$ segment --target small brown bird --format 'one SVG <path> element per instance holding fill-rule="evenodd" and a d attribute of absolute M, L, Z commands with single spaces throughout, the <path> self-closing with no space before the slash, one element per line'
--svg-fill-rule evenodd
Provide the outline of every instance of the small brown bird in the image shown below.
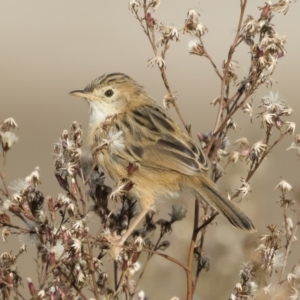
<path fill-rule="evenodd" d="M 108 73 L 94 80 L 83 90 L 71 91 L 71 95 L 78 96 L 86 99 L 90 106 L 90 118 L 88 138 L 88 142 L 92 149 L 101 145 L 106 145 L 98 156 L 98 163 L 110 177 L 116 181 L 128 177 L 128 164 L 138 164 L 138 169 L 129 176 L 134 184 L 130 192 L 133 196 L 140 200 L 142 211 L 122 238 L 123 243 L 139 222 L 156 201 L 166 197 L 174 197 L 183 191 L 190 191 L 195 197 L 200 197 L 209 203 L 220 213 L 225 216 L 232 225 L 243 230 L 254 231 L 255 227 L 245 213 L 220 193 L 216 185 L 205 173 L 208 168 L 208 160 L 202 151 L 188 135 L 168 116 L 164 110 L 155 103 L 138 83 L 123 73 Z"/>

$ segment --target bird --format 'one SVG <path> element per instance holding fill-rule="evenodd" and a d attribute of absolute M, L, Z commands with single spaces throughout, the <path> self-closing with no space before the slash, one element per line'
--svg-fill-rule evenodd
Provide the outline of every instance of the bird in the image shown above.
<path fill-rule="evenodd" d="M 136 171 L 130 173 L 130 179 L 133 184 L 129 193 L 140 201 L 141 211 L 122 238 L 124 243 L 148 211 L 154 207 L 156 202 L 162 199 L 175 197 L 184 191 L 188 191 L 194 196 L 205 200 L 230 222 L 235 227 L 247 231 L 255 231 L 255 227 L 247 215 L 235 204 L 226 198 L 219 190 L 216 184 L 208 177 L 209 161 L 204 152 L 193 140 L 147 93 L 144 88 L 128 75 L 118 72 L 104 74 L 92 81 L 82 90 L 73 90 L 70 95 L 84 98 L 89 104 L 88 144 L 92 149 L 101 148 L 97 157 L 97 163 L 111 179 L 117 182 L 128 177 L 128 165 L 137 165 Z"/>

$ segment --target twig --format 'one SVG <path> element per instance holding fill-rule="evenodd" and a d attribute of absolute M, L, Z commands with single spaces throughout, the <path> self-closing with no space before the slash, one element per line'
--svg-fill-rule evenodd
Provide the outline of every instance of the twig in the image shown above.
<path fill-rule="evenodd" d="M 204 243 L 204 240 L 206 232 L 206 227 L 203 227 L 201 231 L 200 244 L 198 248 L 198 252 L 199 256 L 197 263 L 197 268 L 195 277 L 194 281 L 193 290 L 193 295 L 194 295 L 197 284 L 199 277 L 201 269 L 199 272 L 199 266 L 201 262 L 202 255 Z M 206 203 L 204 208 L 203 206 L 204 212 L 204 214 L 202 215 L 206 216 L 207 214 L 208 208 L 211 206 L 207 203 Z M 197 227 L 196 231 L 199 232 L 198 229 Z"/>
<path fill-rule="evenodd" d="M 202 47 L 203 52 L 204 50 L 204 54 L 203 56 L 207 58 L 209 60 L 213 67 L 216 73 L 221 80 L 223 79 L 223 77 L 218 69 L 217 65 L 214 62 L 212 58 L 209 54 L 205 48 L 204 44 L 201 37 L 199 37 L 200 42 Z"/>
<path fill-rule="evenodd" d="M 2 164 L 2 172 L 0 172 L 0 178 L 1 178 L 4 189 L 4 193 L 2 189 L 1 190 L 4 196 L 9 197 L 9 194 L 6 182 L 6 151 L 3 150 L 3 147 L 2 149 L 2 157 L 3 155 Z"/>
<path fill-rule="evenodd" d="M 235 38 L 232 45 L 229 50 L 227 59 L 225 64 L 224 71 L 222 79 L 220 96 L 220 100 L 219 109 L 213 132 L 215 133 L 219 125 L 223 108 L 224 98 L 224 94 L 225 90 L 226 82 L 228 75 L 229 66 L 234 52 L 236 47 L 238 44 L 239 37 L 240 35 L 240 31 L 244 14 L 247 3 L 247 0 L 240 0 L 240 7 L 241 5 L 238 27 L 236 33 Z"/>
<path fill-rule="evenodd" d="M 90 264 L 91 274 L 93 286 L 93 291 L 94 295 L 96 298 L 96 300 L 100 300 L 98 291 L 97 284 L 95 276 L 95 271 L 93 261 L 93 249 L 90 244 L 89 240 L 89 236 L 87 234 L 87 245 L 90 257 Z"/>
<path fill-rule="evenodd" d="M 70 284 L 77 292 L 82 298 L 84 300 L 88 300 L 88 296 L 87 298 L 79 288 L 78 290 L 78 288 L 74 283 L 73 281 L 70 281 Z M 69 278 L 69 276 L 63 271 L 61 267 L 58 266 L 57 268 L 59 271 L 60 272 L 67 278 Z M 99 299 L 99 297 L 97 298 L 98 293 L 94 296 L 96 296 L 97 300 Z"/>
<path fill-rule="evenodd" d="M 171 102 L 177 113 L 183 125 L 187 131 L 189 135 L 191 134 L 191 130 L 190 125 L 188 125 L 185 121 L 183 116 L 176 102 L 172 95 L 173 95 L 167 78 L 164 66 L 160 67 L 160 66 L 157 67 L 159 68 L 161 75 L 162 79 L 170 97 L 174 99 Z M 146 5 L 146 1 L 144 1 L 143 8 L 144 14 L 144 18 L 142 19 L 139 16 L 137 11 L 134 11 L 135 15 L 135 16 L 140 23 L 152 47 L 155 56 L 158 56 L 158 53 L 157 48 L 155 42 L 155 35 L 154 33 L 150 34 L 150 30 L 148 25 L 146 21 L 146 26 L 144 26 L 143 21 L 144 20 L 146 20 L 147 15 L 149 7 Z M 164 56 L 165 56 L 166 48 L 162 51 L 163 55 Z"/>
<path fill-rule="evenodd" d="M 146 268 L 149 262 L 153 256 L 156 251 L 159 244 L 165 233 L 165 232 L 160 231 L 160 235 L 154 247 L 153 253 L 151 252 L 149 252 L 145 263 L 143 265 L 142 269 L 138 278 L 136 282 L 133 290 L 131 294 L 131 296 L 133 296 L 139 283 L 143 276 Z"/>
<path fill-rule="evenodd" d="M 274 293 L 275 296 L 279 287 L 282 283 L 282 277 L 285 271 L 287 264 L 287 260 L 290 252 L 291 244 L 292 246 L 293 237 L 295 236 L 299 226 L 300 222 L 300 212 L 298 215 L 297 222 L 293 231 L 289 238 L 287 239 L 287 243 L 285 247 L 286 249 L 284 258 L 284 262 L 281 270 L 279 276 L 278 280 Z"/>
<path fill-rule="evenodd" d="M 239 40 L 240 32 L 241 27 L 244 14 L 247 3 L 247 0 L 240 0 L 240 5 L 241 7 L 239 21 L 238 26 L 234 40 L 232 45 L 229 50 L 226 62 L 224 68 L 222 79 L 220 95 L 219 107 L 214 127 L 213 134 L 209 143 L 206 150 L 206 154 L 209 155 L 210 150 L 215 140 L 218 133 L 219 132 L 225 127 L 226 123 L 230 118 L 233 113 L 227 116 L 225 120 L 223 122 L 221 126 L 219 125 L 221 120 L 222 112 L 225 106 L 224 100 L 224 96 L 229 67 L 235 49 L 240 42 Z M 234 112 L 237 110 L 236 108 Z"/>
<path fill-rule="evenodd" d="M 12 285 L 8 283 L 3 280 L 1 280 L 1 284 L 5 285 L 6 287 L 12 290 L 19 296 L 24 300 L 26 299 L 20 294 L 20 293 L 17 288 L 16 288 Z"/>
<path fill-rule="evenodd" d="M 28 233 L 36 233 L 36 231 L 35 230 L 27 229 L 20 227 L 19 226 L 7 223 L 0 220 L 0 224 L 4 226 L 5 226 L 16 229 L 20 230 L 21 232 Z"/>
<path fill-rule="evenodd" d="M 148 249 L 144 249 L 141 251 L 152 253 L 162 257 L 176 264 L 182 268 L 188 273 L 189 273 L 189 271 L 188 267 L 183 264 L 178 260 L 164 253 L 159 252 Z"/>
<path fill-rule="evenodd" d="M 192 265 L 194 253 L 194 250 L 196 243 L 197 236 L 199 231 L 197 231 L 199 216 L 199 201 L 196 197 L 195 201 L 194 214 L 194 220 L 193 231 L 189 249 L 188 256 L 187 266 L 188 270 L 186 273 L 187 285 L 187 292 L 186 299 L 188 300 L 192 300 L 193 294 L 193 290 L 192 271 Z"/>

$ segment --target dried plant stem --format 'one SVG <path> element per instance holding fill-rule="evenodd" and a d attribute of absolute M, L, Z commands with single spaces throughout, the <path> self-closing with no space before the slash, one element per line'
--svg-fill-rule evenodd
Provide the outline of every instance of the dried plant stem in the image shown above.
<path fill-rule="evenodd" d="M 196 197 L 195 201 L 194 214 L 194 220 L 193 231 L 189 249 L 188 256 L 187 266 L 188 270 L 186 273 L 187 281 L 187 289 L 186 300 L 192 300 L 193 296 L 193 289 L 192 270 L 192 266 L 194 254 L 194 249 L 196 245 L 197 236 L 199 231 L 197 231 L 198 226 L 199 214 L 199 201 Z"/>
<path fill-rule="evenodd" d="M 201 264 L 202 252 L 203 250 L 204 240 L 206 232 L 206 227 L 204 227 L 201 229 L 200 244 L 198 248 L 198 253 L 200 256 L 198 259 L 197 264 L 197 268 L 195 277 L 194 281 L 193 290 L 193 295 L 194 295 L 197 284 L 201 270 L 201 268 L 199 271 L 199 264 Z M 207 213 L 210 206 L 207 202 L 203 208 L 204 210 L 204 216 L 207 216 Z M 197 234 L 198 232 L 198 227 L 196 230 Z"/>
<path fill-rule="evenodd" d="M 10 289 L 14 291 L 16 294 L 17 295 L 20 297 L 21 297 L 21 299 L 25 300 L 25 299 L 22 295 L 13 285 L 6 282 L 2 280 L 1 279 L 1 284 L 5 285 L 6 286 Z"/>
<path fill-rule="evenodd" d="M 223 80 L 223 77 L 221 73 L 218 69 L 217 65 L 214 62 L 212 58 L 209 54 L 205 48 L 204 44 L 201 37 L 199 37 L 200 42 L 202 46 L 202 51 L 204 52 L 203 56 L 204 56 L 209 60 L 213 67 L 216 73 L 221 80 Z"/>
<path fill-rule="evenodd" d="M 173 99 L 172 104 L 176 111 L 183 125 L 187 131 L 190 136 L 191 134 L 191 127 L 190 125 L 186 123 L 180 110 L 175 100 L 176 99 Z M 160 68 L 161 76 L 164 82 L 166 88 L 170 96 L 172 95 L 172 92 L 169 86 L 165 71 L 165 69 L 161 67 Z"/>
<path fill-rule="evenodd" d="M 20 230 L 23 233 L 36 233 L 36 231 L 34 230 L 32 230 L 20 227 L 19 226 L 7 223 L 0 220 L 0 224 L 4 226 Z M 20 233 L 15 233 L 18 234 Z"/>
<path fill-rule="evenodd" d="M 280 134 L 280 137 L 276 140 L 274 142 L 264 153 L 259 161 L 255 164 L 254 168 L 250 170 L 245 180 L 247 182 L 249 181 L 263 161 L 274 147 L 288 134 L 288 131 L 285 132 Z M 238 195 L 240 193 L 239 191 Z"/>
<path fill-rule="evenodd" d="M 177 113 L 183 125 L 187 131 L 190 136 L 191 132 L 191 125 L 187 124 L 178 106 L 173 96 L 166 74 L 164 66 L 160 67 L 160 66 L 157 67 L 159 68 L 161 75 L 162 79 L 170 97 L 172 97 L 173 101 L 171 101 L 171 102 Z M 143 20 L 146 20 L 147 15 L 149 6 L 147 6 L 146 1 L 144 1 L 143 8 L 144 12 L 144 16 L 143 19 L 140 18 L 137 11 L 133 11 L 135 12 L 135 16 L 140 23 L 150 43 L 155 56 L 158 56 L 158 52 L 155 40 L 155 35 L 149 28 L 146 21 L 146 27 L 143 23 Z M 166 57 L 165 56 L 166 51 L 168 47 L 165 44 L 165 47 L 162 52 L 162 58 Z"/>
<path fill-rule="evenodd" d="M 143 267 L 138 278 L 136 282 L 133 290 L 131 294 L 133 296 L 141 279 L 144 274 L 146 268 L 148 264 L 152 257 L 153 257 L 154 253 L 148 253 L 148 255 L 146 261 L 143 265 Z M 161 230 L 160 235 L 154 247 L 154 250 L 152 251 L 157 251 L 158 247 L 159 244 L 165 233 L 166 232 L 162 231 Z"/>
<path fill-rule="evenodd" d="M 284 257 L 284 261 L 283 266 L 281 270 L 279 275 L 277 284 L 273 295 L 275 296 L 278 289 L 282 283 L 282 278 L 284 274 L 286 268 L 288 256 L 289 256 L 293 238 L 295 236 L 299 226 L 300 222 L 300 214 L 298 214 L 297 221 L 297 222 L 291 235 L 289 236 L 291 237 L 287 237 L 285 248 L 286 249 Z M 285 223 L 287 218 L 286 213 L 287 212 L 284 212 L 284 215 Z"/>
<path fill-rule="evenodd" d="M 70 280 L 70 286 L 72 286 L 82 298 L 84 300 L 88 300 L 88 297 L 85 296 L 82 291 L 78 289 L 76 285 L 73 283 L 75 282 Z M 69 276 L 58 266 L 57 268 L 59 271 L 61 273 L 67 278 L 71 277 Z M 99 299 L 98 297 L 97 299 Z"/>
<path fill-rule="evenodd" d="M 122 271 L 122 273 L 118 282 L 117 283 L 114 295 L 115 296 L 119 293 L 121 288 L 122 288 L 122 284 L 124 280 L 126 272 L 124 271 Z M 117 274 L 116 272 L 115 274 Z"/>
<path fill-rule="evenodd" d="M 196 229 L 197 233 L 201 231 L 203 229 L 214 220 L 217 215 L 218 215 L 220 214 L 216 211 L 212 213 L 209 218 L 205 221 Z"/>
<path fill-rule="evenodd" d="M 86 238 L 87 240 L 87 244 L 89 256 L 89 260 L 91 273 L 92 283 L 93 288 L 92 288 L 94 295 L 96 298 L 96 300 L 100 300 L 97 285 L 95 274 L 95 270 L 93 262 L 93 257 L 94 257 L 93 253 L 93 249 L 94 243 L 90 243 L 89 239 L 89 235 L 88 234 Z M 75 176 L 74 178 L 76 186 L 76 189 L 79 191 L 80 199 L 82 203 L 82 216 L 86 216 L 87 211 L 86 210 L 85 188 L 85 184 L 86 180 L 85 180 L 82 167 L 80 167 L 80 176 L 82 179 L 84 192 L 82 193 L 81 189 L 78 183 L 77 177 Z"/>
<path fill-rule="evenodd" d="M 213 145 L 218 134 L 222 132 L 226 126 L 227 122 L 235 113 L 237 111 L 241 108 L 252 93 L 253 93 L 254 89 L 254 88 L 248 92 L 240 103 L 235 105 L 233 110 L 232 107 L 229 112 L 224 119 L 218 129 L 216 129 L 211 138 L 210 142 L 209 142 L 206 150 L 206 154 L 209 155 L 210 150 Z M 239 95 L 241 94 L 237 93 L 237 99 L 241 96 Z M 223 107 L 225 108 L 226 107 L 227 109 L 227 106 Z"/>
<path fill-rule="evenodd" d="M 80 199 L 82 203 L 83 216 L 84 215 L 85 217 L 87 213 L 86 208 L 86 202 L 85 183 L 85 179 L 83 174 L 83 170 L 81 166 L 80 169 L 80 176 L 82 179 L 83 193 L 78 183 L 77 177 L 75 175 L 75 180 L 77 188 L 77 191 L 78 189 L 80 195 Z"/>
<path fill-rule="evenodd" d="M 96 298 L 96 300 L 100 300 L 99 294 L 98 291 L 96 279 L 95 274 L 95 270 L 93 262 L 93 256 L 94 258 L 93 251 L 93 250 L 90 244 L 89 237 L 87 234 L 87 245 L 90 258 L 89 258 L 91 274 L 93 287 L 93 291 L 94 295 Z"/>
<path fill-rule="evenodd" d="M 182 268 L 186 271 L 186 274 L 190 273 L 189 269 L 179 261 L 176 259 L 164 253 L 159 252 L 154 250 L 148 249 L 144 249 L 141 251 L 148 252 L 148 255 L 147 260 L 144 265 L 140 275 L 137 281 L 133 290 L 129 296 L 131 300 L 133 297 L 139 282 L 145 270 L 145 269 L 151 258 L 154 254 L 162 257 L 176 264 Z M 159 240 L 157 243 L 158 246 L 159 242 Z"/>
<path fill-rule="evenodd" d="M 226 87 L 226 82 L 228 78 L 228 76 L 229 66 L 234 52 L 239 43 L 240 31 L 247 3 L 247 0 L 240 0 L 240 15 L 239 19 L 238 26 L 234 40 L 229 50 L 226 62 L 224 68 L 223 76 L 220 77 L 222 78 L 220 96 L 219 107 L 214 127 L 213 134 L 209 143 L 207 147 L 206 154 L 208 155 L 212 146 L 213 145 L 217 135 L 220 131 L 222 131 L 226 124 L 226 123 L 231 117 L 237 109 L 237 108 L 231 114 L 227 115 L 226 119 L 222 122 L 222 125 L 220 125 L 223 109 L 229 105 L 224 103 Z M 242 104 L 237 107 L 239 108 L 240 108 Z M 245 98 L 244 101 L 246 101 Z"/>
<path fill-rule="evenodd" d="M 98 240 L 97 239 L 98 235 L 102 232 L 103 228 L 103 223 L 99 228 L 95 236 L 94 241 L 91 245 L 92 250 L 93 248 L 97 242 Z"/>
<path fill-rule="evenodd" d="M 55 235 L 55 239 L 57 238 L 60 232 L 61 228 L 64 223 L 68 221 L 68 217 L 65 221 L 65 219 L 67 207 L 65 206 L 63 211 L 61 221 L 56 234 Z"/>
<path fill-rule="evenodd" d="M 90 177 L 93 171 L 98 164 L 96 157 L 95 159 L 94 157 L 92 166 L 86 178 L 84 180 L 83 178 L 83 183 L 84 185 L 88 184 Z"/>
<path fill-rule="evenodd" d="M 41 275 L 41 277 L 37 279 L 39 279 L 39 288 L 42 289 L 46 282 L 48 276 L 47 272 L 48 274 L 48 263 L 43 263 Z"/>
<path fill-rule="evenodd" d="M 114 275 L 114 283 L 115 289 L 117 292 L 118 286 L 118 266 L 116 261 L 113 262 L 114 273 L 113 271 Z"/>
<path fill-rule="evenodd" d="M 220 121 L 223 109 L 224 101 L 225 90 L 226 86 L 226 82 L 228 78 L 228 72 L 230 63 L 234 52 L 238 44 L 238 42 L 240 35 L 240 31 L 244 15 L 245 9 L 247 4 L 247 0 L 240 0 L 240 14 L 238 26 L 236 33 L 235 38 L 232 45 L 229 50 L 227 59 L 225 64 L 224 71 L 222 78 L 219 108 L 213 132 L 215 133 L 219 126 Z"/>
<path fill-rule="evenodd" d="M 245 182 L 249 182 L 249 181 L 257 170 L 258 168 L 261 164 L 264 159 L 277 144 L 290 132 L 287 131 L 283 133 L 281 133 L 280 137 L 276 140 L 274 142 L 264 153 L 261 158 L 255 165 L 253 169 L 249 170 L 248 174 L 245 180 Z M 211 214 L 211 216 L 202 224 L 196 229 L 197 233 L 207 226 L 207 225 L 211 223 L 219 213 L 217 212 L 215 212 Z M 237 190 L 234 195 L 232 195 L 231 199 L 233 200 L 238 197 L 241 192 L 240 190 Z"/>
<path fill-rule="evenodd" d="M 4 189 L 5 190 L 1 189 L 1 193 L 2 192 L 4 196 L 9 197 L 9 192 L 7 187 L 6 178 L 6 153 L 2 148 L 2 172 L 0 172 L 0 176 Z"/>
<path fill-rule="evenodd" d="M 187 267 L 178 260 L 164 253 L 159 252 L 152 250 L 148 249 L 144 249 L 141 251 L 152 253 L 162 257 L 176 264 L 182 268 L 187 272 L 189 272 L 189 271 L 188 267 Z"/>

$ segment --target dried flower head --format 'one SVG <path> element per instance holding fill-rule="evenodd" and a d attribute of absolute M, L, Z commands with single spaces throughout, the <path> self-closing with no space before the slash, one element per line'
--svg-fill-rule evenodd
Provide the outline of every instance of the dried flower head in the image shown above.
<path fill-rule="evenodd" d="M 162 35 L 162 36 L 158 42 L 158 44 L 165 45 L 170 40 L 172 40 L 172 42 L 175 38 L 175 41 L 179 41 L 179 34 L 177 28 L 171 25 L 168 25 L 161 23 L 158 28 L 159 28 L 159 30 Z"/>
<path fill-rule="evenodd" d="M 281 180 L 278 185 L 274 188 L 274 190 L 277 189 L 284 193 L 287 192 L 291 192 L 293 189 L 291 185 L 287 182 L 285 180 Z"/>
<path fill-rule="evenodd" d="M 293 135 L 294 135 L 296 126 L 296 123 L 294 122 L 285 122 L 287 125 L 287 129 L 286 127 L 287 132 Z"/>
<path fill-rule="evenodd" d="M 244 21 L 240 31 L 242 36 L 244 36 L 245 39 L 248 40 L 253 38 L 256 32 L 257 28 L 257 23 L 255 19 L 250 15 L 248 15 L 246 19 Z M 253 45 L 253 42 L 252 43 Z"/>
<path fill-rule="evenodd" d="M 158 56 L 157 56 L 153 58 L 148 60 L 148 66 L 149 66 L 153 67 L 156 63 L 157 64 L 159 68 L 166 68 L 166 66 L 165 62 L 162 57 Z"/>
<path fill-rule="evenodd" d="M 137 10 L 141 5 L 140 1 L 138 0 L 130 0 L 129 3 L 129 8 L 132 13 L 137 11 Z"/>
<path fill-rule="evenodd" d="M 187 33 L 194 34 L 194 36 L 196 32 L 196 28 L 199 22 L 199 18 L 200 14 L 194 9 L 190 9 L 187 14 L 187 18 L 185 21 L 185 25 L 183 31 L 183 33 Z"/>
<path fill-rule="evenodd" d="M 179 221 L 180 221 L 184 218 L 186 217 L 187 209 L 183 207 L 178 207 L 174 205 L 172 205 L 172 213 L 168 215 L 172 216 L 171 217 L 171 221 L 169 222 L 173 223 Z"/>
<path fill-rule="evenodd" d="M 196 27 L 195 30 L 195 36 L 199 37 L 199 38 L 203 36 L 207 31 L 208 33 L 208 29 L 203 23 L 199 22 Z"/>
<path fill-rule="evenodd" d="M 13 132 L 9 131 L 3 131 L 5 132 L 0 131 L 0 139 L 2 146 L 3 151 L 7 151 L 10 150 L 13 145 L 17 142 L 18 142 L 18 138 Z"/>
<path fill-rule="evenodd" d="M 149 7 L 154 11 L 157 9 L 160 4 L 161 1 L 159 0 L 151 0 L 149 4 Z"/>
<path fill-rule="evenodd" d="M 250 116 L 250 120 L 252 124 L 253 105 L 254 104 L 247 102 L 243 105 L 242 110 L 242 111 Z"/>
<path fill-rule="evenodd" d="M 243 198 L 251 192 L 250 185 L 248 182 L 246 182 L 244 178 L 241 178 L 242 185 L 241 186 L 238 190 L 238 193 L 239 191 L 242 195 L 242 199 Z"/>
<path fill-rule="evenodd" d="M 203 46 L 200 42 L 195 40 L 190 40 L 192 41 L 189 41 L 187 49 L 188 51 L 188 53 L 200 56 L 205 56 L 206 53 Z"/>
<path fill-rule="evenodd" d="M 177 97 L 176 98 L 176 93 L 171 93 L 173 94 L 168 94 L 163 97 L 163 105 L 165 109 L 169 109 L 171 105 L 172 104 L 173 104 Z"/>
<path fill-rule="evenodd" d="M 277 3 L 270 5 L 270 9 L 275 12 L 279 13 L 283 13 L 284 15 L 288 12 L 289 8 L 289 6 L 291 2 L 290 0 L 279 0 Z"/>
<path fill-rule="evenodd" d="M 8 118 L 4 120 L 5 121 L 0 122 L 0 131 L 3 132 L 10 131 L 8 130 L 13 129 L 18 128 L 18 126 L 16 122 L 13 118 Z"/>

